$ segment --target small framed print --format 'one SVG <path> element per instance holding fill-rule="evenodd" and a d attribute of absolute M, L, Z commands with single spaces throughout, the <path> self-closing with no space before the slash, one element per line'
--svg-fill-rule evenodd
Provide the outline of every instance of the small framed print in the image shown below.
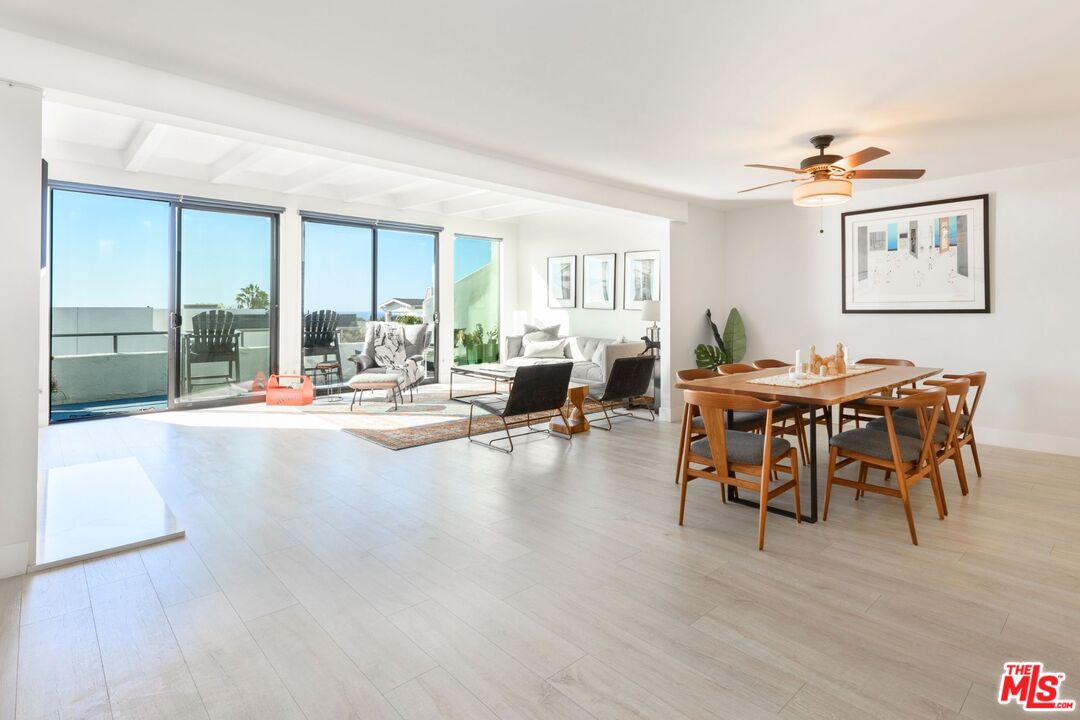
<path fill-rule="evenodd" d="M 583 279 L 582 290 L 583 294 L 582 307 L 586 309 L 597 309 L 614 310 L 616 302 L 615 296 L 616 258 L 615 252 L 605 254 L 589 254 L 583 256 Z"/>
<path fill-rule="evenodd" d="M 576 308 L 577 270 L 577 255 L 572 255 L 548 257 L 547 281 L 548 287 L 548 308 Z"/>
<path fill-rule="evenodd" d="M 633 251 L 624 253 L 624 283 L 623 287 L 624 295 L 623 308 L 627 310 L 641 310 L 645 301 L 650 300 L 660 301 L 660 251 Z"/>

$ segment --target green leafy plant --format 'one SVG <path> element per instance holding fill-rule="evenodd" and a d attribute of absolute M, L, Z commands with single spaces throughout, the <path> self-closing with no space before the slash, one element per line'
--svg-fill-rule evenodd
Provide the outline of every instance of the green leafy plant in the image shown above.
<path fill-rule="evenodd" d="M 256 284 L 249 284 L 241 289 L 236 298 L 237 309 L 267 309 L 269 305 L 269 300 L 268 293 Z"/>
<path fill-rule="evenodd" d="M 424 321 L 422 317 L 413 315 L 400 315 L 393 320 L 402 325 L 418 325 L 423 323 Z"/>
<path fill-rule="evenodd" d="M 741 361 L 745 354 L 746 347 L 745 328 L 740 314 L 735 307 L 730 310 L 722 335 L 712 318 L 711 309 L 706 309 L 706 317 L 717 345 L 699 344 L 695 350 L 695 357 L 698 367 L 715 369 L 717 366 Z"/>

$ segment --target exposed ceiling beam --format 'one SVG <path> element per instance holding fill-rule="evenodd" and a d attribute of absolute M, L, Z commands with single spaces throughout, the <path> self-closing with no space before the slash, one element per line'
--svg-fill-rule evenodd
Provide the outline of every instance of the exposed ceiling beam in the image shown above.
<path fill-rule="evenodd" d="M 396 202 L 398 209 L 406 210 L 466 198 L 488 192 L 482 189 L 450 184 L 436 183 L 435 187 L 425 188 L 413 193 L 401 193 L 397 195 Z"/>
<path fill-rule="evenodd" d="M 209 166 L 208 173 L 208 181 L 218 184 L 228 182 L 240 173 L 246 171 L 273 150 L 264 146 L 251 143 L 242 143 Z"/>
<path fill-rule="evenodd" d="M 447 215 L 458 215 L 487 210 L 518 202 L 520 198 L 487 190 L 486 192 L 464 198 L 449 200 L 441 203 L 440 211 Z"/>
<path fill-rule="evenodd" d="M 148 159 L 152 156 L 163 140 L 166 130 L 166 126 L 152 121 L 143 121 L 139 125 L 124 151 L 122 160 L 124 169 L 131 172 L 137 172 L 141 170 Z"/>
<path fill-rule="evenodd" d="M 324 159 L 317 159 L 287 176 L 283 179 L 280 190 L 285 193 L 294 194 L 303 192 L 316 184 L 332 184 L 355 171 L 355 166 L 345 165 L 335 161 L 328 161 Z"/>
<path fill-rule="evenodd" d="M 345 188 L 343 194 L 343 200 L 347 202 L 358 202 L 373 196 L 398 193 L 415 188 L 430 181 L 409 175 L 397 173 L 384 173 L 352 184 Z"/>
<path fill-rule="evenodd" d="M 61 140 L 53 138 L 47 138 L 45 142 L 45 159 L 51 162 L 73 162 L 115 168 L 123 167 L 123 151 Z"/>

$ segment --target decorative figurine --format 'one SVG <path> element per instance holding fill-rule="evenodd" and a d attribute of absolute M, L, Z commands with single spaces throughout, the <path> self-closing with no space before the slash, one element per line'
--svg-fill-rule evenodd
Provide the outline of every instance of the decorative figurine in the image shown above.
<path fill-rule="evenodd" d="M 836 376 L 846 374 L 847 370 L 847 365 L 844 347 L 842 343 L 837 343 L 835 355 L 826 356 L 824 357 L 817 354 L 816 350 L 816 346 L 811 346 L 810 353 L 810 359 L 808 369 L 809 374 L 821 376 Z"/>

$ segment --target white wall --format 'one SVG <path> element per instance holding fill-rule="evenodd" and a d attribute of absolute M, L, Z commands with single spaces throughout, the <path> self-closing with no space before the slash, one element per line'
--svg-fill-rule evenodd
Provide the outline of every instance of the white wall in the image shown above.
<path fill-rule="evenodd" d="M 301 224 L 297 211 L 301 209 L 350 216 L 407 222 L 444 227 L 439 244 L 439 284 L 441 321 L 440 328 L 440 378 L 446 381 L 452 360 L 453 264 L 454 233 L 504 238 L 504 267 L 514 267 L 513 242 L 516 236 L 516 224 L 486 221 L 353 203 L 338 202 L 326 199 L 142 173 L 131 173 L 120 170 L 67 162 L 50 163 L 51 179 L 125 188 L 145 190 L 285 207 L 280 228 L 279 367 L 283 373 L 297 373 L 301 365 L 302 267 Z M 503 282 L 503 308 L 509 308 L 516 303 L 516 280 L 511 278 Z"/>
<path fill-rule="evenodd" d="M 3 401 L 0 405 L 0 451 L 3 457 L 3 469 L 0 473 L 0 578 L 23 573 L 33 558 L 36 523 L 37 479 L 37 429 L 39 384 L 30 380 L 39 376 L 39 354 L 36 339 L 39 335 L 41 144 L 41 91 L 0 81 L 0 254 L 0 306 L 7 308 L 2 327 L 10 346 L 0 357 L 0 374 L 6 379 Z"/>
<path fill-rule="evenodd" d="M 560 333 L 599 337 L 637 339 L 644 335 L 647 324 L 640 320 L 641 310 L 623 310 L 623 284 L 624 252 L 640 250 L 660 250 L 663 269 L 668 242 L 668 221 L 643 217 L 631 217 L 612 213 L 566 210 L 522 217 L 516 243 L 516 269 L 518 292 L 514 315 L 506 334 L 520 334 L 523 322 L 561 325 Z M 582 309 L 583 254 L 616 253 L 616 310 Z M 561 255 L 578 256 L 577 308 L 548 308 L 547 303 L 547 257 Z M 662 279 L 661 298 L 668 291 Z"/>
<path fill-rule="evenodd" d="M 824 212 L 824 234 L 819 234 L 819 212 L 785 203 L 725 213 L 726 294 L 741 310 L 748 329 L 748 358 L 771 356 L 788 359 L 796 347 L 832 347 L 837 340 L 849 344 L 854 356 L 902 357 L 952 372 L 986 370 L 990 375 L 976 424 L 980 442 L 1080 456 L 1080 429 L 1073 418 L 1075 404 L 1080 398 L 1080 340 L 1075 326 L 1077 268 L 1080 264 L 1080 232 L 1074 219 L 1080 192 L 1080 159 L 938 181 L 928 180 L 872 191 L 872 181 L 857 183 L 855 200 Z M 990 193 L 991 293 L 992 314 L 845 315 L 841 313 L 840 212 L 978 194 Z"/>
<path fill-rule="evenodd" d="M 662 399 L 668 411 L 661 414 L 668 420 L 681 421 L 682 392 L 673 389 L 677 370 L 696 367 L 694 350 L 699 343 L 713 343 L 705 315 L 706 309 L 710 308 L 721 323 L 726 317 L 730 301 L 724 280 L 728 271 L 724 243 L 725 231 L 723 214 L 717 210 L 691 205 L 689 209 L 688 222 L 671 222 L 669 261 L 666 265 L 666 286 L 672 290 L 667 296 L 668 302 L 662 306 L 663 325 L 661 370 L 663 379 Z"/>

